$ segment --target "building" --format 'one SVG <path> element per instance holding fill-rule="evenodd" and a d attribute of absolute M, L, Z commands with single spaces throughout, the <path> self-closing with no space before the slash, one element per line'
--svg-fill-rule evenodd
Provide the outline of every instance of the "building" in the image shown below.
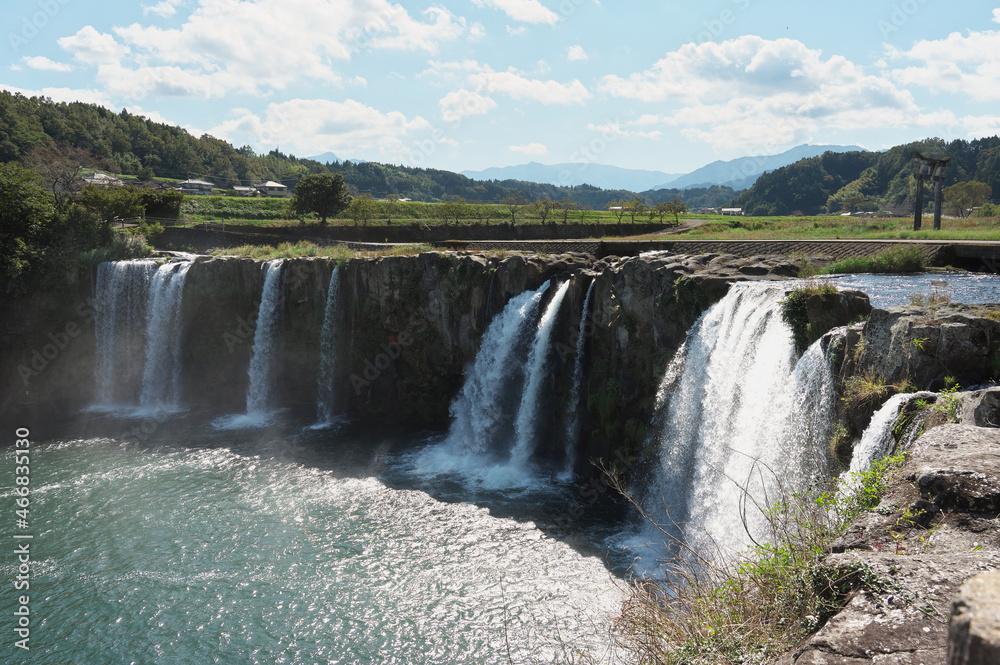
<path fill-rule="evenodd" d="M 119 187 L 124 185 L 124 183 L 121 179 L 102 173 L 98 172 L 83 178 L 85 184 L 103 188 L 112 187 Z"/>
<path fill-rule="evenodd" d="M 291 194 L 288 187 L 284 184 L 272 181 L 268 181 L 261 184 L 256 184 L 253 186 L 261 195 L 269 197 L 289 197 Z"/>
<path fill-rule="evenodd" d="M 744 214 L 742 208 L 721 208 L 721 214 L 727 216 L 743 216 Z"/>
<path fill-rule="evenodd" d="M 214 186 L 211 182 L 200 180 L 189 179 L 180 183 L 175 189 L 187 195 L 211 195 Z"/>
<path fill-rule="evenodd" d="M 237 195 L 241 197 L 248 197 L 255 196 L 259 194 L 258 190 L 254 187 L 234 186 L 233 188 Z"/>

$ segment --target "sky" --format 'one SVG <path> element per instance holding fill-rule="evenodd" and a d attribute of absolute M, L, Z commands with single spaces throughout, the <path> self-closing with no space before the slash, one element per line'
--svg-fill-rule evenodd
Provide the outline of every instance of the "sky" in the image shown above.
<path fill-rule="evenodd" d="M 532 162 L 611 165 L 683 174 L 716 160 L 779 153 L 801 143 L 855 145 L 876 150 L 923 138 L 967 139 L 1000 134 L 1000 0 L 873 0 L 702 0 L 698 2 L 582 0 L 173 0 L 85 2 L 81 0 L 17 0 L 6 12 L 0 67 L 0 89 L 64 101 L 83 101 L 142 115 L 263 152 L 276 148 L 303 158 L 331 151 L 340 157 L 459 171 Z"/>

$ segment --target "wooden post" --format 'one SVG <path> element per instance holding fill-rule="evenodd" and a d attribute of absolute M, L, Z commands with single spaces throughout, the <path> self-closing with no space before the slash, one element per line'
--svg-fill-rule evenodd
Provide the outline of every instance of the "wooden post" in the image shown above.
<path fill-rule="evenodd" d="M 922 216 L 924 181 L 922 173 L 919 173 L 914 176 L 917 180 L 917 189 L 915 205 L 914 220 L 913 230 L 918 232 L 921 228 Z"/>

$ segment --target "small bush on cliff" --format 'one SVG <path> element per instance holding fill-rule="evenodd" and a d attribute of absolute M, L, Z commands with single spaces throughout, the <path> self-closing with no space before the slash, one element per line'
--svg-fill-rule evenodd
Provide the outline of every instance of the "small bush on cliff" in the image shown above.
<path fill-rule="evenodd" d="M 781 301 L 782 320 L 791 327 L 796 347 L 800 350 L 804 350 L 807 346 L 810 329 L 807 306 L 807 302 L 810 297 L 816 295 L 835 295 L 837 291 L 836 287 L 827 282 L 807 282 L 792 291 Z"/>

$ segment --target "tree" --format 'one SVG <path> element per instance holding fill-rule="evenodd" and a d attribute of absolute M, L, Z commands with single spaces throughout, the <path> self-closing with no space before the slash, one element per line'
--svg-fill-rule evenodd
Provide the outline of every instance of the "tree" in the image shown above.
<path fill-rule="evenodd" d="M 677 197 L 674 198 L 670 205 L 671 207 L 669 211 L 674 217 L 675 224 L 679 225 L 679 215 L 688 211 L 688 207 L 685 202 Z"/>
<path fill-rule="evenodd" d="M 560 209 L 562 212 L 562 224 L 568 224 L 568 217 L 571 211 L 579 209 L 579 205 L 567 197 L 563 197 L 560 202 Z"/>
<path fill-rule="evenodd" d="M 69 204 L 84 188 L 83 174 L 88 170 L 108 166 L 87 150 L 57 143 L 34 149 L 22 159 L 25 166 L 36 171 L 47 189 L 52 192 L 57 210 L 64 213 Z"/>
<path fill-rule="evenodd" d="M 508 209 L 511 216 L 511 223 L 516 225 L 516 214 L 528 202 L 523 194 L 518 192 L 506 195 L 501 200 L 501 204 Z"/>
<path fill-rule="evenodd" d="M 992 195 L 992 189 L 988 184 L 977 181 L 968 181 L 954 184 L 943 189 L 944 198 L 955 210 L 960 217 L 967 217 L 972 209 L 983 205 Z"/>
<path fill-rule="evenodd" d="M 560 203 L 552 201 L 549 197 L 544 197 L 543 199 L 532 202 L 530 208 L 539 219 L 543 226 L 553 209 L 558 209 Z"/>
<path fill-rule="evenodd" d="M 80 201 L 84 206 L 94 211 L 105 224 L 109 225 L 116 219 L 126 220 L 141 217 L 145 209 L 142 190 L 132 187 L 100 187 L 93 185 L 87 185 L 81 194 Z"/>
<path fill-rule="evenodd" d="M 342 175 L 330 173 L 318 173 L 304 176 L 297 185 L 290 206 L 291 212 L 300 217 L 312 213 L 318 215 L 321 219 L 320 224 L 325 225 L 328 218 L 337 215 L 347 209 L 352 201 Z"/>
<path fill-rule="evenodd" d="M 356 226 L 359 222 L 364 226 L 379 213 L 379 206 L 369 193 L 353 198 L 350 202 L 347 208 L 348 214 L 354 221 Z"/>
<path fill-rule="evenodd" d="M 0 164 L 0 277 L 4 291 L 10 293 L 20 290 L 22 277 L 43 253 L 49 224 L 53 217 L 54 211 L 52 196 L 39 185 L 38 174 L 15 163 Z"/>
<path fill-rule="evenodd" d="M 464 198 L 460 197 L 455 199 L 446 201 L 439 204 L 440 208 L 440 212 L 447 226 L 449 219 L 454 221 L 457 226 L 461 219 L 468 217 L 469 211 L 469 207 Z"/>
<path fill-rule="evenodd" d="M 391 225 L 392 221 L 392 217 L 399 205 L 399 196 L 394 193 L 389 195 L 383 203 L 382 210 L 386 217 L 386 224 Z"/>
<path fill-rule="evenodd" d="M 628 212 L 628 208 L 632 202 L 621 199 L 617 199 L 610 202 L 608 208 L 617 219 L 618 223 L 620 224 L 624 215 Z"/>
<path fill-rule="evenodd" d="M 663 217 L 671 212 L 672 204 L 663 202 L 657 204 L 650 209 L 650 220 L 651 222 L 654 216 L 658 217 L 661 224 L 663 223 Z"/>
<path fill-rule="evenodd" d="M 642 214 L 647 208 L 645 203 L 638 195 L 634 199 L 626 204 L 625 208 L 630 216 L 630 222 L 634 224 L 636 216 Z"/>
<path fill-rule="evenodd" d="M 481 223 L 488 225 L 493 212 L 493 208 L 479 200 L 471 201 L 470 208 L 470 214 L 476 218 Z"/>

